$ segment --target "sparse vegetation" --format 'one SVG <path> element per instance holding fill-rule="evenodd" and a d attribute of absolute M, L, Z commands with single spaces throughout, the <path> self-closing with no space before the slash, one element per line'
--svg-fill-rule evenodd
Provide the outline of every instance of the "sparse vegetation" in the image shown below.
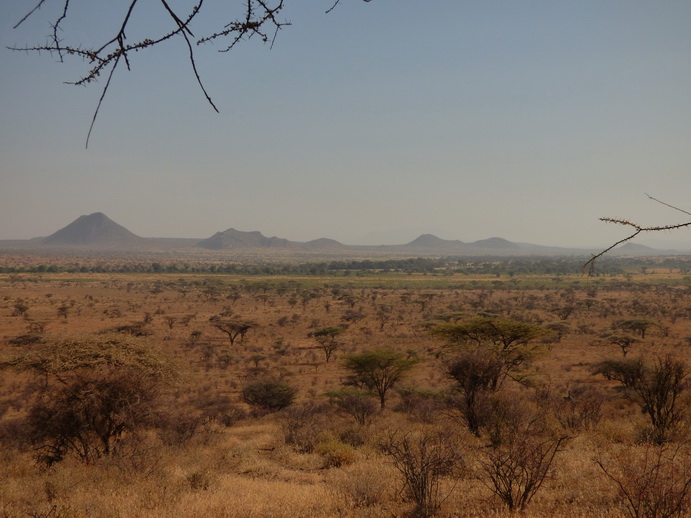
<path fill-rule="evenodd" d="M 25 272 L 0 274 L 1 320 L 0 437 L 3 459 L 0 498 L 4 515 L 137 516 L 203 515 L 207 516 L 284 515 L 321 516 L 505 516 L 522 509 L 525 516 L 683 516 L 689 511 L 687 370 L 691 332 L 691 282 L 676 262 L 649 264 L 644 274 L 624 262 L 607 264 L 623 270 L 587 279 L 554 270 L 544 276 L 531 272 L 558 267 L 558 262 L 444 260 L 443 274 L 431 267 L 434 261 L 334 263 L 330 273 L 292 276 L 278 263 L 266 267 L 280 276 L 261 275 L 258 264 L 233 265 L 243 276 L 220 273 L 231 266 L 219 263 L 215 271 L 156 259 L 138 273 L 66 273 L 73 263 L 30 273 L 20 260 L 11 263 Z M 232 339 L 215 325 L 215 321 L 252 325 Z M 332 336 L 337 341 L 329 360 L 316 335 Z M 118 271 L 115 259 L 101 264 L 102 270 Z M 128 272 L 137 261 L 122 259 Z M 27 308 L 25 314 L 15 314 L 19 303 Z M 67 319 L 57 310 L 67 306 Z"/>

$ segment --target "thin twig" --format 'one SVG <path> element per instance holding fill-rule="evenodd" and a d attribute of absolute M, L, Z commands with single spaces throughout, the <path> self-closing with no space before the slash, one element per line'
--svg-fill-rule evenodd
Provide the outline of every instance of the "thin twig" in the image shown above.
<path fill-rule="evenodd" d="M 17 28 L 36 11 L 40 9 L 41 7 L 45 2 L 45 0 L 40 0 L 36 6 L 30 11 L 18 22 L 13 26 L 13 30 Z"/>
<path fill-rule="evenodd" d="M 646 193 L 645 194 L 649 199 L 668 207 L 683 213 L 687 215 L 691 216 L 691 212 L 682 209 L 657 199 Z"/>
<path fill-rule="evenodd" d="M 103 90 L 95 111 L 94 112 L 90 126 L 87 135 L 85 148 L 88 149 L 89 139 L 95 123 L 99 111 L 108 89 L 115 70 L 119 62 L 121 55 L 118 55 L 108 77 L 106 84 Z"/>

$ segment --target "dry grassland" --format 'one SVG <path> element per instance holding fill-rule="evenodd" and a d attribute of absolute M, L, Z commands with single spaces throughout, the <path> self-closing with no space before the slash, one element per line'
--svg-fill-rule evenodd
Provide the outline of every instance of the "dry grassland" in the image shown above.
<path fill-rule="evenodd" d="M 42 345 L 71 336 L 95 336 L 98 332 L 138 329 L 164 356 L 178 374 L 166 382 L 156 403 L 155 420 L 118 436 L 114 451 L 85 459 L 71 452 L 50 466 L 37 460 L 37 441 L 31 442 L 25 420 L 41 391 L 38 376 L 10 368 L 0 371 L 0 515 L 8 517 L 313 517 L 467 516 L 509 516 L 508 507 L 492 488 L 486 467 L 490 445 L 489 431 L 473 436 L 446 401 L 455 384 L 445 371 L 455 352 L 430 333 L 431 322 L 459 322 L 484 314 L 555 329 L 554 333 L 539 340 L 544 353 L 532 363 L 530 380 L 523 385 L 509 380 L 501 388 L 502 397 L 532 415 L 542 415 L 552 434 L 567 437 L 545 472 L 544 482 L 524 510 L 525 516 L 622 517 L 631 513 L 617 480 L 630 481 L 652 467 L 640 464 L 660 448 L 640 439 L 651 423 L 633 394 L 625 395 L 618 382 L 593 374 L 594 365 L 607 359 L 622 359 L 622 349 L 608 340 L 617 321 L 642 319 L 652 322 L 642 338 L 637 331 L 627 359 L 642 356 L 651 361 L 669 355 L 691 363 L 691 287 L 670 272 L 648 273 L 643 282 L 629 276 L 626 288 L 574 277 L 537 290 L 535 277 L 497 283 L 478 277 L 476 288 L 452 289 L 444 278 L 434 287 L 430 277 L 345 279 L 305 277 L 242 278 L 222 275 L 138 274 L 0 274 L 0 359 L 6 361 L 26 355 Z M 387 395 L 387 406 L 363 426 L 325 394 L 342 387 L 348 376 L 343 356 L 374 349 L 391 349 L 419 362 Z M 395 461 L 383 445 L 406 437 L 451 437 L 456 461 L 438 473 L 437 508 L 424 510 L 415 502 Z M 243 388 L 255 380 L 281 380 L 298 390 L 295 402 L 280 412 L 249 406 L 242 398 Z M 671 465 L 681 467 L 673 474 L 659 472 L 668 487 L 691 478 L 691 457 L 686 450 L 688 425 L 686 413 L 663 448 L 677 453 Z M 311 332 L 324 327 L 344 327 L 329 363 Z M 251 328 L 233 343 L 209 321 L 214 315 L 229 321 L 250 322 Z M 569 406 L 585 388 L 597 395 L 589 422 L 573 423 L 579 410 Z M 677 408 L 687 406 L 685 391 Z"/>

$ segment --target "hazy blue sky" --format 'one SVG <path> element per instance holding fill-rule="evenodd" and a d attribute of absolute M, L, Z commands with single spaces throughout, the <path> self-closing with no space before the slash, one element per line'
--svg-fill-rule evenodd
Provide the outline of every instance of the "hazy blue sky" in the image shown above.
<path fill-rule="evenodd" d="M 197 63 L 207 89 L 222 113 L 213 113 L 196 84 L 180 41 L 135 55 L 130 72 L 116 74 L 86 151 L 83 144 L 103 83 L 85 88 L 67 85 L 88 67 L 78 59 L 61 65 L 51 56 L 10 52 L 5 46 L 43 43 L 62 0 L 48 0 L 39 15 L 12 29 L 33 1 L 1 0 L 0 17 L 0 239 L 35 237 L 52 233 L 82 215 L 99 211 L 144 237 L 206 237 L 231 227 L 297 240 L 331 237 L 346 243 L 403 243 L 426 231 L 443 238 L 470 241 L 491 237 L 559 246 L 601 246 L 626 235 L 626 229 L 598 222 L 600 216 L 630 218 L 645 225 L 685 221 L 683 216 L 645 199 L 645 192 L 688 210 L 691 206 L 691 2 L 618 0 L 538 1 L 494 0 L 345 0 L 329 15 L 330 0 L 288 0 L 284 15 L 293 25 L 280 32 L 273 49 L 256 39 L 223 55 L 212 45 L 197 47 Z M 88 46 L 106 23 L 119 22 L 124 1 L 72 2 L 73 16 L 65 25 L 65 41 Z M 194 27 L 198 36 L 219 29 L 218 21 L 244 2 L 237 0 L 206 0 L 210 12 Z M 140 12 L 154 29 L 161 24 L 156 0 L 146 0 Z M 690 242 L 691 232 L 685 230 L 662 238 Z"/>

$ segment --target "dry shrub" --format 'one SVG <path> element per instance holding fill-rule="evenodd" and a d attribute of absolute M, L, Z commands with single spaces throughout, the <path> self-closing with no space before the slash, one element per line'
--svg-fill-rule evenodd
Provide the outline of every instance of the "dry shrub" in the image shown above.
<path fill-rule="evenodd" d="M 340 441 L 354 447 L 359 447 L 365 445 L 370 438 L 370 435 L 367 428 L 360 427 L 356 428 L 339 428 L 339 437 Z"/>
<path fill-rule="evenodd" d="M 321 434 L 328 430 L 330 423 L 328 418 L 329 408 L 327 405 L 312 403 L 306 403 L 290 407 L 284 410 L 281 415 L 281 425 L 283 432 L 285 443 L 291 446 L 301 453 L 309 453 L 313 452 Z"/>
<path fill-rule="evenodd" d="M 112 467 L 125 477 L 139 477 L 143 479 L 149 479 L 161 475 L 164 470 L 165 458 L 165 452 L 160 443 L 152 438 L 141 434 L 137 436 L 128 437 L 121 441 L 117 456 L 113 456 L 102 461 L 103 466 L 106 468 Z"/>
<path fill-rule="evenodd" d="M 444 408 L 445 404 L 440 394 L 428 391 L 422 391 L 410 388 L 404 388 L 397 391 L 400 397 L 400 401 L 395 410 L 407 414 L 411 420 L 421 423 L 429 424 L 433 423 Z"/>
<path fill-rule="evenodd" d="M 31 518 L 82 518 L 84 515 L 69 505 L 62 505 L 54 504 L 38 510 L 31 510 L 25 514 Z"/>
<path fill-rule="evenodd" d="M 315 445 L 315 452 L 319 454 L 323 460 L 323 467 L 328 468 L 345 466 L 353 463 L 355 459 L 355 452 L 352 446 L 343 443 L 330 433 L 320 434 Z"/>
<path fill-rule="evenodd" d="M 691 452 L 687 445 L 671 444 L 656 445 L 646 444 L 639 448 L 629 447 L 620 448 L 607 454 L 600 454 L 595 461 L 605 475 L 616 487 L 623 507 L 627 515 L 633 518 L 668 518 L 686 516 L 691 509 L 689 500 L 691 489 Z"/>
<path fill-rule="evenodd" d="M 184 410 L 172 404 L 158 414 L 156 422 L 158 435 L 163 443 L 168 446 L 179 446 L 193 441 L 201 444 L 208 445 L 220 438 L 223 430 L 245 416 L 245 412 L 232 406 L 219 410 L 207 407 L 198 408 L 195 400 L 193 407 L 183 406 Z"/>
<path fill-rule="evenodd" d="M 210 469 L 201 468 L 193 471 L 186 475 L 186 479 L 191 489 L 195 491 L 208 491 L 214 483 L 216 476 Z"/>
<path fill-rule="evenodd" d="M 334 475 L 333 484 L 336 492 L 346 498 L 356 507 L 371 507 L 383 503 L 386 499 L 387 494 L 393 491 L 391 482 L 394 478 L 391 466 L 380 459 L 375 457 L 363 462 L 355 463 L 340 470 Z"/>
<path fill-rule="evenodd" d="M 679 359 L 669 355 L 658 355 L 653 362 L 648 362 L 641 357 L 633 359 L 607 360 L 599 363 L 594 372 L 603 375 L 606 379 L 620 382 L 627 392 L 638 400 L 644 413 L 648 415 L 651 429 L 644 431 L 645 438 L 660 445 L 671 439 L 678 426 L 683 420 L 686 407 L 681 395 L 688 389 L 687 378 L 691 370 L 684 360 Z"/>
<path fill-rule="evenodd" d="M 594 387 L 583 384 L 569 389 L 567 396 L 563 397 L 556 395 L 548 388 L 538 390 L 537 397 L 538 405 L 544 410 L 553 414 L 562 427 L 570 432 L 576 432 L 593 429 L 600 421 L 602 417 L 602 408 L 605 398 L 601 391 Z"/>
<path fill-rule="evenodd" d="M 442 477 L 449 475 L 459 468 L 462 460 L 462 455 L 458 441 L 453 435 L 446 431 L 434 430 L 420 430 L 401 436 L 395 433 L 391 434 L 382 445 L 383 451 L 392 458 L 394 465 L 404 478 L 404 489 L 415 505 L 415 516 L 425 517 L 435 515 L 446 495 L 442 495 L 441 486 Z"/>
<path fill-rule="evenodd" d="M 190 402 L 203 416 L 209 420 L 217 422 L 222 425 L 228 427 L 247 417 L 246 411 L 236 405 L 229 396 L 218 394 L 213 391 L 205 390 Z"/>
<path fill-rule="evenodd" d="M 30 442 L 29 438 L 31 430 L 26 420 L 21 417 L 13 417 L 0 420 L 0 443 L 6 450 L 13 449 L 22 450 L 30 446 Z"/>
<path fill-rule="evenodd" d="M 508 444 L 487 450 L 485 457 L 479 461 L 485 474 L 484 484 L 507 506 L 510 511 L 524 510 L 541 487 L 548 476 L 556 454 L 561 450 L 566 437 L 547 438 L 543 437 L 535 437 L 528 434 Z"/>
<path fill-rule="evenodd" d="M 178 446 L 186 443 L 192 440 L 200 431 L 206 422 L 206 418 L 198 414 L 186 414 L 175 412 L 160 414 L 158 421 L 158 433 L 161 440 L 166 446 Z"/>
<path fill-rule="evenodd" d="M 367 426 L 372 423 L 380 410 L 379 406 L 370 395 L 370 394 L 364 391 L 351 389 L 340 389 L 327 392 L 327 395 L 335 405 L 339 411 L 353 418 L 359 426 Z"/>
<path fill-rule="evenodd" d="M 554 431 L 545 420 L 544 412 L 531 413 L 527 408 L 520 409 L 520 404 L 510 411 L 504 400 L 503 411 L 494 422 L 492 442 L 484 451 L 478 460 L 484 476 L 481 480 L 512 512 L 525 509 L 550 475 L 553 462 L 558 452 L 562 450 L 569 437 Z"/>

